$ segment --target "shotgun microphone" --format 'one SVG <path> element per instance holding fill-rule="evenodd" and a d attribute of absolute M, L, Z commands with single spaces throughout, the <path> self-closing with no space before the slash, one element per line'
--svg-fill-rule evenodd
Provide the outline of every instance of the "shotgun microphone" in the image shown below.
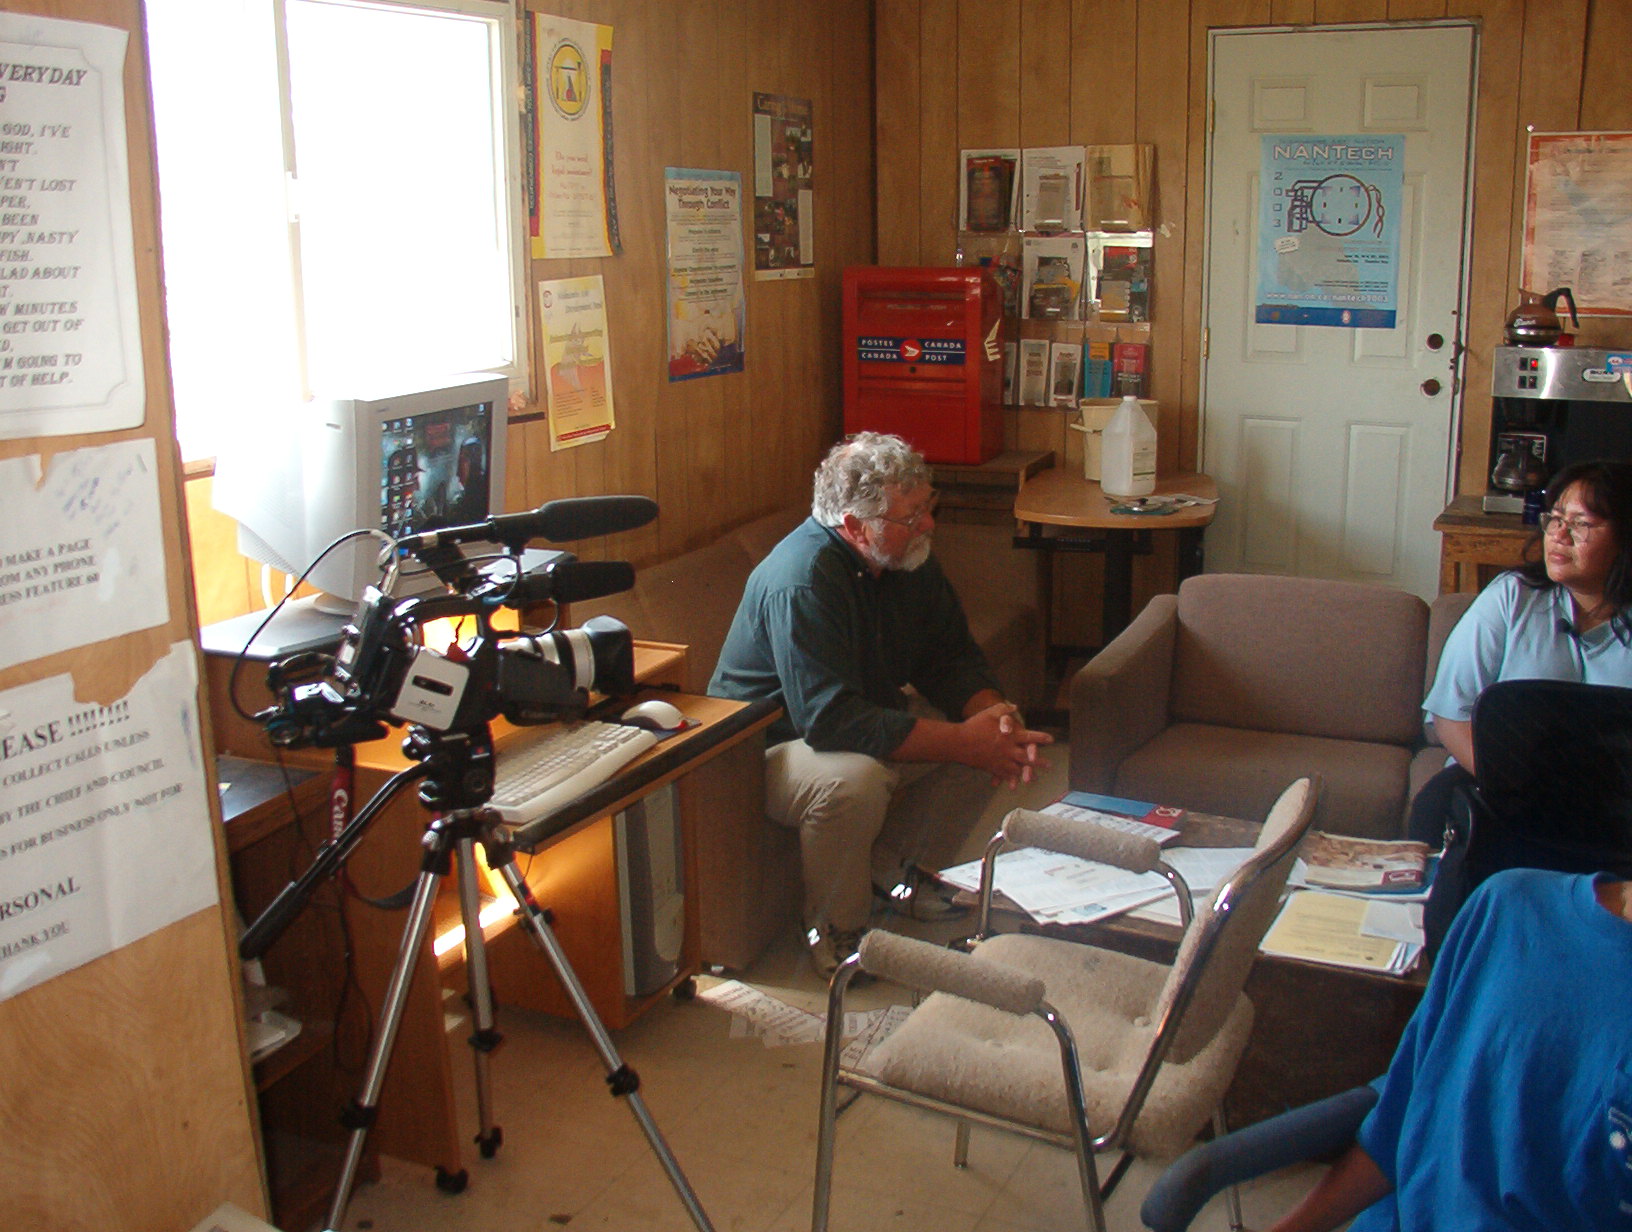
<path fill-rule="evenodd" d="M 656 502 L 647 497 L 630 495 L 557 499 L 527 512 L 497 515 L 480 522 L 423 531 L 397 540 L 396 548 L 417 554 L 442 545 L 470 542 L 493 542 L 517 553 L 530 541 L 541 538 L 554 542 L 604 535 L 635 529 L 652 521 L 659 511 Z"/>

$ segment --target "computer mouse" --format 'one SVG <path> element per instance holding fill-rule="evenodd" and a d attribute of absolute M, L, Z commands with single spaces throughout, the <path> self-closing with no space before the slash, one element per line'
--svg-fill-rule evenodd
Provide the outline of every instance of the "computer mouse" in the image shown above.
<path fill-rule="evenodd" d="M 685 715 L 674 704 L 658 699 L 648 699 L 631 707 L 620 716 L 620 722 L 658 732 L 667 733 L 682 730 L 687 722 Z"/>

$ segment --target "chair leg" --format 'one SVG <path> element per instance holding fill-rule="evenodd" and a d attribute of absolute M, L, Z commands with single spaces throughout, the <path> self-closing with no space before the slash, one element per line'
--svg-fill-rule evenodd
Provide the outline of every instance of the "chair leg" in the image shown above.
<path fill-rule="evenodd" d="M 1226 1189 L 1226 1200 L 1230 1232 L 1244 1232 L 1239 1183 L 1232 1182 Z M 1215 1140 L 1224 1138 L 1228 1132 L 1226 1119 L 1222 1106 L 1214 1111 L 1212 1121 Z"/>
<path fill-rule="evenodd" d="M 1077 1152 L 1079 1171 L 1079 1178 L 1089 1219 L 1090 1232 L 1107 1232 L 1104 1209 L 1104 1203 L 1099 1184 L 1095 1159 L 1092 1148 L 1080 1141 Z"/>
<path fill-rule="evenodd" d="M 960 1119 L 956 1122 L 954 1157 L 953 1162 L 955 1167 L 959 1169 L 966 1169 L 968 1164 L 968 1151 L 970 1139 L 970 1125 L 968 1121 Z"/>

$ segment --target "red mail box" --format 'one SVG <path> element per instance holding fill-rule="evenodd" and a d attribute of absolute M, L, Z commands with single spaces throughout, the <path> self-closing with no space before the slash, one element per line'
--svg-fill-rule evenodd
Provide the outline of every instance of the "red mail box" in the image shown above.
<path fill-rule="evenodd" d="M 990 274 L 979 268 L 850 267 L 844 271 L 843 294 L 845 432 L 876 431 L 901 435 L 932 463 L 980 464 L 1001 451 L 1003 438 L 1002 389 L 1002 294 Z"/>

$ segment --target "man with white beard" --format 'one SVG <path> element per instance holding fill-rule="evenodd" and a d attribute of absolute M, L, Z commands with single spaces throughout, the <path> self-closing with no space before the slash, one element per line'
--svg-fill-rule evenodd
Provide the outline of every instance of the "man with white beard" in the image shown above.
<path fill-rule="evenodd" d="M 1017 785 L 1030 780 L 1049 734 L 1027 730 L 1016 706 L 1006 700 L 971 633 L 957 595 L 931 554 L 936 497 L 924 459 L 898 437 L 863 432 L 835 446 L 816 470 L 811 517 L 784 538 L 753 571 L 720 655 L 709 693 L 738 700 L 779 699 L 785 713 L 770 730 L 766 757 L 767 811 L 774 820 L 800 831 L 806 937 L 815 969 L 825 977 L 854 950 L 870 916 L 874 892 L 920 919 L 945 914 L 949 906 L 919 881 L 914 863 L 926 836 L 919 822 L 885 828 L 898 791 L 939 763 L 968 767 L 973 783 Z M 978 811 L 985 792 L 964 797 Z"/>

